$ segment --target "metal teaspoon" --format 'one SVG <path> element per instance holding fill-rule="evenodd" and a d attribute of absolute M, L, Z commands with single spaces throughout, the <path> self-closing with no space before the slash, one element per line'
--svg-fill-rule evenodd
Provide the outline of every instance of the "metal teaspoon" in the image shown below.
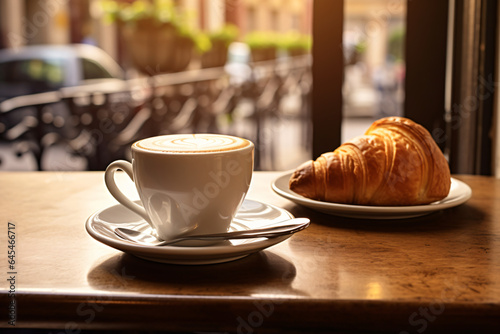
<path fill-rule="evenodd" d="M 151 234 L 145 233 L 131 229 L 121 227 L 114 229 L 114 233 L 122 239 L 142 245 L 149 246 L 163 246 L 173 244 L 181 241 L 192 240 L 226 240 L 235 239 L 258 238 L 262 237 L 271 238 L 277 237 L 283 235 L 295 233 L 308 227 L 310 223 L 309 218 L 294 218 L 278 223 L 282 225 L 270 227 L 248 230 L 235 231 L 222 233 L 199 235 L 190 235 L 173 239 L 166 241 L 160 240 Z"/>

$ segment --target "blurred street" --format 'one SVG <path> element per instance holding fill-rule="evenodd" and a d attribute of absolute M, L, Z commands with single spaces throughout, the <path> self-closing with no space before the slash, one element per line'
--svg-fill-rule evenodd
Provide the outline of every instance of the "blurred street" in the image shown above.
<path fill-rule="evenodd" d="M 85 0 L 71 4 L 58 1 L 6 1 L 0 3 L 0 34 L 10 38 L 0 39 L 0 74 L 0 102 L 13 98 L 51 91 L 66 92 L 52 101 L 31 101 L 32 105 L 12 107 L 7 103 L 0 114 L 0 170 L 103 170 L 113 159 L 128 159 L 127 149 L 134 140 L 155 135 L 177 133 L 218 132 L 248 138 L 256 143 L 256 170 L 288 170 L 311 158 L 311 63 L 312 1 L 288 0 L 278 8 L 277 2 L 247 0 L 239 1 L 211 1 L 208 7 L 202 1 L 152 2 L 116 1 Z M 391 14 L 380 23 L 373 13 L 387 12 L 389 0 L 365 1 L 346 1 L 343 40 L 344 66 L 342 142 L 363 133 L 375 118 L 402 114 L 405 68 L 402 50 L 404 39 L 405 6 L 391 8 Z M 165 24 L 160 14 L 171 11 L 178 14 L 172 22 Z M 30 35 L 26 28 L 33 26 L 35 17 L 47 19 Z M 134 80 L 144 81 L 140 84 L 127 85 Z M 365 30 L 376 22 L 377 29 Z M 131 19 L 135 24 L 123 24 Z"/>

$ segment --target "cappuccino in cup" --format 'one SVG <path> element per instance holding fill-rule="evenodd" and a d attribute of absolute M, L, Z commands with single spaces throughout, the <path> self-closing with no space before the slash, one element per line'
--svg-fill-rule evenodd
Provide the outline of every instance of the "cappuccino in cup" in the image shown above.
<path fill-rule="evenodd" d="M 105 175 L 106 186 L 110 192 L 120 203 L 145 219 L 155 230 L 159 239 L 168 240 L 183 235 L 217 233 L 227 231 L 248 190 L 252 176 L 254 144 L 246 139 L 226 135 L 206 134 L 180 134 L 152 137 L 135 142 L 132 146 L 132 163 L 121 160 L 111 163 L 106 170 Z M 140 197 L 141 203 L 137 204 L 125 196 L 118 188 L 114 179 L 114 172 L 119 169 L 124 170 L 134 182 Z"/>
<path fill-rule="evenodd" d="M 229 151 L 245 148 L 250 146 L 251 142 L 242 138 L 223 135 L 205 134 L 194 134 L 186 135 L 171 135 L 154 137 L 141 140 L 133 144 L 133 148 L 145 150 L 149 151 L 162 152 L 177 153 L 181 154 L 186 153 L 205 153 Z"/>

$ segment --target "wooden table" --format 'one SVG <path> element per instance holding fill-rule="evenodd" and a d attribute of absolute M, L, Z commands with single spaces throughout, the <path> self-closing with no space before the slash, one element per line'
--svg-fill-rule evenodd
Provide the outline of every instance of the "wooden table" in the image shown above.
<path fill-rule="evenodd" d="M 279 205 L 297 216 L 310 217 L 312 225 L 281 244 L 239 260 L 223 264 L 199 266 L 168 265 L 146 261 L 108 247 L 91 238 L 84 229 L 85 220 L 94 212 L 116 203 L 104 187 L 102 172 L 4 172 L 0 174 L 1 270 L 2 305 L 0 312 L 1 326 L 9 328 L 8 302 L 15 300 L 16 328 L 55 328 L 74 333 L 84 329 L 107 329 L 228 332 L 245 333 L 296 331 L 421 333 L 470 331 L 475 333 L 496 332 L 500 329 L 500 189 L 500 179 L 475 176 L 456 176 L 471 186 L 474 195 L 465 205 L 419 218 L 393 221 L 367 221 L 330 216 L 298 206 L 273 193 L 269 183 L 281 173 L 256 172 L 248 198 Z M 8 226 L 15 231 L 15 270 L 8 268 Z M 10 276 L 15 276 L 15 282 L 8 282 Z M 8 295 L 12 287 L 15 293 Z"/>

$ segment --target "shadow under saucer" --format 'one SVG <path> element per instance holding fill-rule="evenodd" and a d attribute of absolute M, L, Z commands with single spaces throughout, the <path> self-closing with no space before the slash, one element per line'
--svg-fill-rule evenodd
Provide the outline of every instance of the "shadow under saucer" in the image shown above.
<path fill-rule="evenodd" d="M 190 293 L 197 292 L 205 294 L 221 294 L 230 291 L 241 290 L 257 286 L 290 286 L 296 275 L 296 268 L 291 262 L 271 252 L 262 251 L 238 260 L 224 263 L 197 266 L 189 265 L 162 264 L 141 259 L 125 253 L 115 255 L 95 265 L 89 272 L 87 279 L 90 286 L 98 290 L 140 292 L 146 290 L 150 293 L 180 293 L 187 288 Z"/>

